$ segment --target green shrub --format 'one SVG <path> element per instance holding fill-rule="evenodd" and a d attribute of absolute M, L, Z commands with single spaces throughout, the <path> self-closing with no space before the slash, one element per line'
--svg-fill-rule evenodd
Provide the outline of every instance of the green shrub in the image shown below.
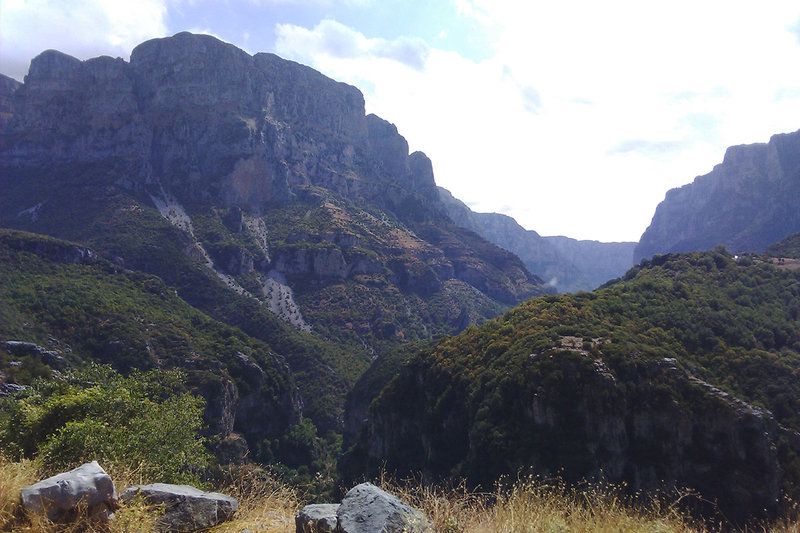
<path fill-rule="evenodd" d="M 143 477 L 164 482 L 197 482 L 198 476 L 208 464 L 209 457 L 198 434 L 202 424 L 203 400 L 185 392 L 180 371 L 162 370 L 143 373 L 135 371 L 126 377 L 119 375 L 109 367 L 94 365 L 86 370 L 69 374 L 62 380 L 39 380 L 16 396 L 3 401 L 0 417 L 0 445 L 7 453 L 19 457 L 40 457 L 48 468 L 65 469 L 85 461 L 96 460 L 105 464 L 124 464 L 138 467 Z"/>

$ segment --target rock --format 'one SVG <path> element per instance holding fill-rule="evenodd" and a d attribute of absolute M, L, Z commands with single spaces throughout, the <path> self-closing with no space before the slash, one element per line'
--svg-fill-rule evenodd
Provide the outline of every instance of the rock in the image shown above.
<path fill-rule="evenodd" d="M 97 462 L 93 461 L 67 472 L 59 474 L 38 482 L 21 490 L 21 498 L 23 506 L 29 513 L 44 514 L 52 521 L 61 521 L 75 515 L 84 505 L 90 516 L 104 515 L 116 507 L 117 497 L 113 481 Z"/>
<path fill-rule="evenodd" d="M 231 518 L 238 508 L 238 501 L 234 498 L 223 494 L 212 492 L 206 492 L 188 485 L 178 485 L 158 483 L 147 485 L 129 487 L 121 496 L 122 501 L 128 502 L 137 497 L 142 497 L 147 504 L 157 506 L 164 505 L 164 514 L 154 523 L 158 531 L 165 532 L 186 532 L 210 528 Z"/>
<path fill-rule="evenodd" d="M 14 383 L 0 382 L 0 397 L 5 397 L 10 396 L 16 393 L 26 389 L 27 388 L 23 385 L 16 384 Z M 2 379 L 5 379 L 4 375 Z"/>
<path fill-rule="evenodd" d="M 311 504 L 304 507 L 296 517 L 295 521 L 297 533 L 332 533 L 337 531 L 337 512 L 340 506 L 339 504 Z"/>
<path fill-rule="evenodd" d="M 63 362 L 63 357 L 55 351 L 49 350 L 34 343 L 18 341 L 0 341 L 0 347 L 4 348 L 11 354 L 16 356 L 33 355 L 39 356 L 42 362 L 48 365 L 53 366 L 57 365 Z"/>
<path fill-rule="evenodd" d="M 406 176 L 409 172 L 408 158 L 409 154 L 407 141 L 399 134 L 395 125 L 371 113 L 365 117 L 369 135 L 369 142 L 375 156 L 384 170 L 395 176 Z"/>
<path fill-rule="evenodd" d="M 337 511 L 338 528 L 341 533 L 409 533 L 433 531 L 431 523 L 424 515 L 396 497 L 369 483 L 362 483 L 351 489 L 346 495 Z"/>

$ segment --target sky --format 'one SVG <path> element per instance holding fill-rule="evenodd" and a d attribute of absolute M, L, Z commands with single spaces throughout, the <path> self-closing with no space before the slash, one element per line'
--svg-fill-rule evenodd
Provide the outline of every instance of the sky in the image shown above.
<path fill-rule="evenodd" d="M 503 212 L 538 234 L 608 241 L 638 241 L 668 189 L 689 183 L 722 161 L 727 146 L 769 141 L 770 135 L 800 130 L 800 2 L 779 0 L 755 1 L 675 0 L 668 2 L 605 0 L 520 1 L 516 0 L 311 0 L 0 0 L 0 72 L 22 81 L 32 58 L 45 49 L 57 49 L 82 59 L 105 55 L 129 59 L 131 50 L 142 41 L 186 31 L 212 34 L 249 52 L 270 52 L 308 65 L 337 80 L 353 84 L 364 93 L 367 110 L 395 124 L 413 151 L 422 150 L 432 159 L 436 181 L 477 212 Z"/>

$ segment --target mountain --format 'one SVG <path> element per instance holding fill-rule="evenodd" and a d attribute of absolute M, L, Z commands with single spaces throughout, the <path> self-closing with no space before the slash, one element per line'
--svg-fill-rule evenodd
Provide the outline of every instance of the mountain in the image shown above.
<path fill-rule="evenodd" d="M 493 317 L 546 289 L 517 257 L 451 222 L 438 197 L 430 160 L 421 152 L 412 153 L 394 125 L 365 111 L 363 95 L 355 88 L 328 78 L 310 68 L 267 53 L 252 55 L 209 36 L 181 33 L 169 38 L 149 40 L 133 49 L 129 62 L 102 56 L 84 62 L 52 49 L 35 57 L 23 84 L 1 83 L 4 122 L 0 137 L 0 225 L 77 242 L 119 267 L 156 276 L 186 302 L 215 320 L 237 328 L 286 359 L 298 388 L 304 416 L 310 417 L 321 432 L 342 431 L 345 394 L 374 358 L 405 343 L 452 334 Z"/>
<path fill-rule="evenodd" d="M 633 266 L 632 254 L 636 243 L 630 242 L 607 243 L 596 241 L 578 240 L 560 236 L 543 237 L 533 230 L 526 230 L 509 216 L 495 213 L 476 213 L 445 189 L 439 186 L 439 196 L 449 217 L 458 225 L 471 230 L 491 242 L 517 255 L 529 270 L 543 279 L 559 292 L 572 292 L 592 290 L 609 280 L 620 276 Z"/>
<path fill-rule="evenodd" d="M 796 498 L 800 479 L 800 320 L 800 271 L 756 257 L 735 258 L 716 252 L 661 255 L 629 271 L 624 277 L 595 292 L 533 298 L 499 318 L 410 355 L 368 407 L 359 438 L 342 463 L 346 475 L 382 467 L 401 476 L 414 472 L 429 480 L 466 479 L 469 486 L 488 487 L 502 477 L 530 473 L 545 476 L 561 475 L 569 482 L 598 479 L 625 484 L 631 491 L 686 487 L 696 490 L 730 519 L 745 519 L 775 510 L 782 490 Z M 380 368 L 358 390 L 378 389 L 382 381 Z"/>
<path fill-rule="evenodd" d="M 773 242 L 800 230 L 800 132 L 774 135 L 768 143 L 735 146 L 728 148 L 722 162 L 708 174 L 696 178 L 693 183 L 669 191 L 657 208 L 650 225 L 642 236 L 634 254 L 635 261 L 661 253 L 711 249 L 721 243 L 734 252 L 760 252 Z"/>

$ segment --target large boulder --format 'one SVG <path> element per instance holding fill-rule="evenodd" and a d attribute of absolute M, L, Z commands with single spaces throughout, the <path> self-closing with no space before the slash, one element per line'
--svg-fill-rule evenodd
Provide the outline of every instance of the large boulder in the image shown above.
<path fill-rule="evenodd" d="M 337 512 L 340 506 L 339 504 L 311 504 L 305 506 L 296 517 L 295 521 L 296 525 L 296 533 L 335 533 L 337 530 Z"/>
<path fill-rule="evenodd" d="M 44 514 L 52 521 L 61 521 L 75 515 L 80 510 L 86 510 L 90 516 L 106 516 L 108 512 L 116 507 L 117 497 L 113 482 L 110 477 L 96 461 L 92 461 L 70 471 L 53 476 L 22 489 L 21 494 L 22 505 L 29 513 Z"/>
<path fill-rule="evenodd" d="M 369 483 L 362 483 L 351 489 L 346 495 L 338 509 L 337 514 L 338 525 L 340 533 L 421 533 L 433 531 L 432 524 L 424 515 L 396 497 Z"/>
<path fill-rule="evenodd" d="M 128 502 L 138 497 L 144 498 L 145 503 L 155 506 L 163 506 L 164 514 L 153 524 L 158 532 L 184 532 L 195 531 L 209 528 L 230 519 L 238 508 L 238 501 L 234 498 L 220 493 L 206 492 L 188 485 L 177 485 L 161 483 L 129 487 L 121 496 L 122 502 Z"/>

